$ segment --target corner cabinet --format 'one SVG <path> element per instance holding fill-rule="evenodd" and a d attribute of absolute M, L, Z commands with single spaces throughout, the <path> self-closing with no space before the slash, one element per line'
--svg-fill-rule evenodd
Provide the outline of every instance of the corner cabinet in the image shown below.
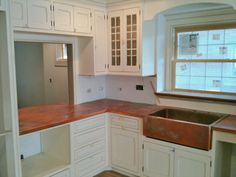
<path fill-rule="evenodd" d="M 143 175 L 149 177 L 210 177 L 211 165 L 211 158 L 207 151 L 204 151 L 186 147 L 169 143 L 159 141 L 148 138 L 145 138 L 144 143 L 144 162 Z"/>
<path fill-rule="evenodd" d="M 139 72 L 140 68 L 140 56 L 139 51 L 140 47 L 140 23 L 141 17 L 140 19 L 141 10 L 138 8 L 132 8 L 130 9 L 110 12 L 108 16 L 109 18 L 109 40 L 110 45 L 109 56 L 110 60 L 109 65 L 109 71 L 113 72 L 114 71 L 135 72 Z"/>

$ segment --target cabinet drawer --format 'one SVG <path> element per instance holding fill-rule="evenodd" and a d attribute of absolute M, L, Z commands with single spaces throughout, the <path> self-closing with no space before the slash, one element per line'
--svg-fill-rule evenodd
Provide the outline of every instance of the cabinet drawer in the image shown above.
<path fill-rule="evenodd" d="M 70 171 L 69 170 L 65 170 L 63 171 L 58 173 L 52 176 L 49 177 L 70 177 Z"/>
<path fill-rule="evenodd" d="M 94 129 L 100 127 L 105 126 L 105 116 L 103 115 L 99 116 L 98 116 L 90 119 L 78 121 L 74 123 L 73 122 L 72 128 L 73 126 L 73 133 L 79 133 L 85 131 L 89 129 Z"/>
<path fill-rule="evenodd" d="M 129 129 L 138 130 L 139 130 L 139 122 L 138 120 L 134 118 L 130 118 L 122 116 L 116 115 L 111 115 L 111 125 L 113 126 L 125 128 Z"/>
<path fill-rule="evenodd" d="M 91 155 L 91 154 L 95 154 L 99 152 L 100 150 L 100 152 L 105 150 L 106 144 L 105 146 L 105 141 L 103 140 L 101 141 L 99 141 L 92 143 L 89 144 L 80 148 L 80 149 L 75 150 L 74 159 L 76 161 L 78 161 L 82 159 Z"/>
<path fill-rule="evenodd" d="M 87 176 L 92 173 L 100 168 L 101 168 L 105 167 L 106 163 L 106 159 L 105 152 L 101 152 L 101 153 L 96 154 L 85 159 L 75 164 L 75 176 L 78 177 L 83 177 Z"/>
<path fill-rule="evenodd" d="M 82 147 L 98 141 L 101 140 L 105 140 L 105 129 L 103 128 L 99 129 L 98 129 L 94 131 L 83 133 L 85 134 L 79 134 L 75 136 L 74 137 L 74 149 L 78 149 Z"/>

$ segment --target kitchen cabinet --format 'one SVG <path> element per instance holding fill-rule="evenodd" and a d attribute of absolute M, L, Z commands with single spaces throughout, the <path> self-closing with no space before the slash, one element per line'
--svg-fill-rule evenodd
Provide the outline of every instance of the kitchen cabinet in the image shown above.
<path fill-rule="evenodd" d="M 55 30 L 62 31 L 70 31 L 72 32 L 74 30 L 73 25 L 74 25 L 73 14 L 73 6 L 65 4 L 55 2 L 53 7 L 54 17 L 54 26 Z"/>
<path fill-rule="evenodd" d="M 92 23 L 91 17 L 92 19 L 92 13 L 90 8 L 80 7 L 76 7 L 75 5 L 74 10 L 74 31 L 77 33 L 91 34 L 92 30 L 92 25 L 91 21 Z"/>
<path fill-rule="evenodd" d="M 52 10 L 51 1 L 49 0 L 28 0 L 28 7 L 27 5 L 28 13 L 28 24 L 29 28 L 41 29 L 45 29 L 48 30 L 52 29 L 52 13 L 51 8 Z"/>
<path fill-rule="evenodd" d="M 27 4 L 26 0 L 13 0 L 12 4 L 13 6 L 13 22 L 14 26 L 21 27 L 27 27 Z"/>
<path fill-rule="evenodd" d="M 143 161 L 144 165 L 144 175 L 150 177 L 173 177 L 174 156 L 174 153 L 173 148 L 162 146 L 160 145 L 147 142 L 148 143 L 144 143 L 144 157 Z"/>
<path fill-rule="evenodd" d="M 170 143 L 160 142 L 161 141 L 145 138 L 144 143 L 144 175 L 150 177 L 210 177 L 211 165 L 211 157 L 204 152 L 200 153 L 200 151 L 192 148 L 183 147 L 179 145 L 175 145 Z M 195 153 L 194 151 L 199 151 Z"/>
<path fill-rule="evenodd" d="M 118 11 L 111 12 L 108 14 L 109 18 L 109 34 L 110 48 L 109 52 L 110 54 L 109 71 L 113 72 L 114 71 L 135 72 L 139 72 L 140 68 L 140 56 L 139 52 L 140 40 L 140 9 L 138 8 L 132 8 L 130 9 L 129 9 Z"/>
<path fill-rule="evenodd" d="M 111 164 L 113 168 L 115 168 L 123 170 L 135 175 L 139 174 L 139 161 L 140 163 L 139 150 L 141 149 L 139 145 L 140 142 L 139 137 L 139 126 L 140 124 L 138 120 L 136 119 L 125 117 L 118 115 L 113 115 L 115 114 L 111 115 L 111 131 L 110 129 L 111 135 L 110 134 L 111 140 L 110 139 L 111 152 Z"/>
<path fill-rule="evenodd" d="M 86 120 L 83 120 L 72 123 L 72 151 L 71 149 L 72 155 L 72 161 L 74 168 L 73 172 L 74 176 L 79 177 L 86 177 L 93 176 L 102 171 L 107 165 L 107 148 L 106 119 L 105 115 L 101 115 L 93 117 Z"/>
<path fill-rule="evenodd" d="M 4 8 L 4 3 L 3 5 L 4 1 L 2 0 L 0 0 L 0 10 L 3 10 Z"/>
<path fill-rule="evenodd" d="M 69 170 L 65 170 L 63 171 L 49 177 L 70 177 L 70 171 Z"/>
<path fill-rule="evenodd" d="M 107 27 L 106 12 L 102 10 L 95 10 L 94 13 L 94 51 L 95 73 L 98 74 L 103 74 L 107 72 Z"/>

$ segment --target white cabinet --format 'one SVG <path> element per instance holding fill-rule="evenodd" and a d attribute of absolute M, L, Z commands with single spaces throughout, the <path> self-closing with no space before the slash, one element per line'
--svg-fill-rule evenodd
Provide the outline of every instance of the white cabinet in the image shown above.
<path fill-rule="evenodd" d="M 175 169 L 174 171 L 175 177 L 210 177 L 210 168 L 211 160 L 209 157 L 184 151 L 182 150 L 176 150 L 175 153 Z"/>
<path fill-rule="evenodd" d="M 171 148 L 147 142 L 145 143 L 144 144 L 144 157 L 143 161 L 144 165 L 144 175 L 150 177 L 173 177 L 173 173 L 174 155 L 173 148 Z"/>
<path fill-rule="evenodd" d="M 112 128 L 111 131 L 111 159 L 112 166 L 121 168 L 135 172 L 138 172 L 138 148 L 138 138 L 139 138 L 138 134 L 133 132 L 120 129 L 116 128 Z"/>
<path fill-rule="evenodd" d="M 52 27 L 52 14 L 51 10 L 52 6 L 51 5 L 51 1 L 49 0 L 28 0 L 28 25 L 30 28 L 43 29 L 51 29 Z"/>
<path fill-rule="evenodd" d="M 106 73 L 107 69 L 107 27 L 106 14 L 104 11 L 96 10 L 94 12 L 94 48 L 95 52 L 94 50 L 95 73 L 98 74 Z"/>
<path fill-rule="evenodd" d="M 74 7 L 74 30 L 77 34 L 78 33 L 90 34 L 92 30 L 91 21 L 91 19 L 92 15 L 91 10 L 90 8 Z"/>
<path fill-rule="evenodd" d="M 114 72 L 115 71 L 134 72 L 138 73 L 140 69 L 140 56 L 139 52 L 140 46 L 140 8 L 132 8 L 130 9 L 123 10 L 111 12 L 109 14 L 109 36 L 110 46 L 109 55 L 110 61 L 109 66 L 109 70 Z"/>
<path fill-rule="evenodd" d="M 105 115 L 100 115 L 98 116 L 92 117 L 88 119 L 79 121 L 72 123 L 72 151 L 71 149 L 72 154 L 73 172 L 73 176 L 80 177 L 87 177 L 93 176 L 102 171 L 107 165 L 107 152 L 106 123 L 106 119 Z"/>
<path fill-rule="evenodd" d="M 26 0 L 13 0 L 12 4 L 13 6 L 13 22 L 14 26 L 21 27 L 27 27 L 27 4 Z"/>
<path fill-rule="evenodd" d="M 71 33 L 74 29 L 73 28 L 73 6 L 65 4 L 55 2 L 53 7 L 54 11 L 54 26 L 55 30 L 62 31 L 71 31 Z"/>
<path fill-rule="evenodd" d="M 206 155 L 207 152 L 177 145 L 147 138 L 145 138 L 144 143 L 144 149 L 143 154 L 144 152 L 144 166 L 143 170 L 144 176 L 153 177 L 210 177 L 211 163 L 211 158 L 208 153 L 208 155 Z"/>
<path fill-rule="evenodd" d="M 113 168 L 115 168 L 126 171 L 129 173 L 136 175 L 140 175 L 139 174 L 140 168 L 139 170 L 140 164 L 139 166 L 140 159 L 139 154 L 140 156 L 140 148 L 141 150 L 139 136 L 140 138 L 140 124 L 139 120 L 134 118 L 130 118 L 126 116 L 112 114 L 110 115 L 111 121 L 110 119 L 111 128 L 110 133 L 111 133 L 110 137 L 111 159 L 111 164 Z"/>

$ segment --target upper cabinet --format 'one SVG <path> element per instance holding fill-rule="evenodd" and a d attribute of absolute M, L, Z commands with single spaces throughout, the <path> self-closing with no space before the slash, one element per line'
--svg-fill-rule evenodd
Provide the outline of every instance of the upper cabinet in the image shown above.
<path fill-rule="evenodd" d="M 92 14 L 91 9 L 87 8 L 75 7 L 74 10 L 74 31 L 78 33 L 91 34 L 92 28 L 91 22 Z"/>
<path fill-rule="evenodd" d="M 0 10 L 4 10 L 4 0 L 0 0 Z"/>
<path fill-rule="evenodd" d="M 116 71 L 135 72 L 139 72 L 140 68 L 140 57 L 139 53 L 140 37 L 140 9 L 138 8 L 133 8 L 124 10 L 118 11 L 116 11 L 109 13 L 109 33 L 110 49 L 109 54 L 110 52 L 110 63 L 109 61 L 110 66 L 109 71 Z"/>
<path fill-rule="evenodd" d="M 18 26 L 21 27 L 27 27 L 27 4 L 26 0 L 13 0 L 13 21 L 14 25 L 18 27 Z"/>
<path fill-rule="evenodd" d="M 73 4 L 48 0 L 12 0 L 12 5 L 14 10 L 13 13 L 13 23 L 16 30 L 20 31 L 41 32 L 61 34 L 92 36 L 92 12 L 90 8 L 84 7 L 79 7 Z"/>
<path fill-rule="evenodd" d="M 28 27 L 32 28 L 41 29 L 51 29 L 52 27 L 52 16 L 51 5 L 51 1 L 49 0 L 28 0 Z"/>
<path fill-rule="evenodd" d="M 141 8 L 136 7 L 127 9 L 109 11 L 108 17 L 108 26 L 109 56 L 109 74 L 128 75 L 132 75 L 143 76 L 154 75 L 154 55 L 147 54 L 142 52 L 142 48 L 143 49 L 148 47 L 148 50 L 155 53 L 154 49 L 155 41 L 148 39 L 151 35 L 154 40 L 155 27 L 154 23 L 147 24 L 149 31 L 145 29 L 146 34 L 143 33 L 142 12 Z"/>
<path fill-rule="evenodd" d="M 71 33 L 74 29 L 73 28 L 73 6 L 65 4 L 57 3 L 55 2 L 53 7 L 54 15 L 54 23 L 55 30 L 62 31 L 71 31 Z"/>

